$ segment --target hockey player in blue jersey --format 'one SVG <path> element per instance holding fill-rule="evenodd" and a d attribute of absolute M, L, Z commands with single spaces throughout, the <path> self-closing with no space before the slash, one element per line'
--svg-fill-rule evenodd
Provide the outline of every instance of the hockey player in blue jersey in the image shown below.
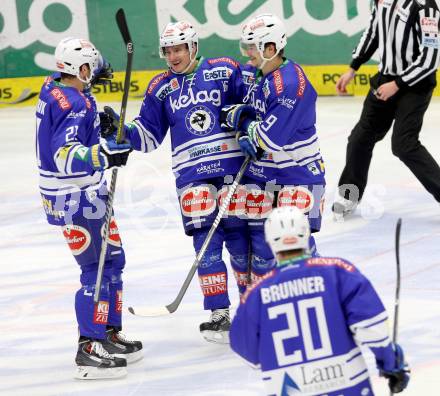
<path fill-rule="evenodd" d="M 272 207 L 295 206 L 301 209 L 308 217 L 313 232 L 320 231 L 325 187 L 325 170 L 315 126 L 317 94 L 301 67 L 295 62 L 284 57 L 284 48 L 287 43 L 285 26 L 279 18 L 272 14 L 262 14 L 251 19 L 243 26 L 240 44 L 241 52 L 250 59 L 242 71 L 244 84 L 246 88 L 243 103 L 225 107 L 222 112 L 224 130 L 241 131 L 237 136 L 240 146 L 244 153 L 253 157 L 254 161 L 249 168 L 244 182 L 248 185 L 247 205 L 252 245 L 254 279 L 263 274 L 273 263 L 273 258 L 270 248 L 265 242 L 263 224 Z M 312 252 L 316 253 L 314 238 L 311 237 Z"/>
<path fill-rule="evenodd" d="M 273 209 L 265 224 L 266 238 L 277 258 L 277 266 L 258 283 L 249 288 L 243 298 L 231 325 L 230 338 L 232 349 L 249 362 L 262 369 L 262 378 L 266 386 L 267 394 L 281 396 L 298 394 L 305 395 L 350 396 L 373 395 L 367 367 L 359 346 L 367 346 L 373 352 L 380 375 L 387 378 L 391 392 L 398 393 L 405 389 L 409 380 L 409 372 L 401 347 L 390 340 L 388 333 L 388 316 L 380 299 L 369 281 L 349 262 L 341 258 L 311 257 L 309 250 L 310 227 L 306 217 L 295 206 Z"/>
<path fill-rule="evenodd" d="M 199 251 L 218 212 L 218 208 L 244 159 L 234 135 L 221 130 L 219 116 L 222 107 L 241 100 L 243 89 L 240 66 L 236 61 L 228 57 L 212 58 L 198 57 L 198 34 L 189 22 L 180 21 L 166 25 L 160 36 L 160 56 L 166 60 L 169 69 L 153 78 L 147 88 L 139 116 L 131 123 L 126 126 L 126 134 L 135 150 L 149 152 L 158 148 L 170 129 L 172 156 L 172 167 L 176 180 L 176 184 L 185 233 L 192 236 L 195 252 Z M 230 300 L 228 295 L 227 268 L 222 258 L 222 251 L 224 242 L 231 256 L 231 263 L 239 285 L 245 285 L 248 244 L 245 220 L 235 216 L 244 213 L 243 191 L 241 189 L 233 198 L 224 218 L 213 237 L 198 269 L 199 282 L 204 296 L 204 309 L 212 311 L 210 320 L 199 325 L 202 335 L 209 341 L 223 343 L 228 342 Z M 119 117 L 110 109 L 106 109 L 115 118 Z"/>
<path fill-rule="evenodd" d="M 105 169 L 126 164 L 130 149 L 129 144 L 116 144 L 109 117 L 104 113 L 98 114 L 96 102 L 89 89 L 92 81 L 97 82 L 100 77 L 112 77 L 111 70 L 92 43 L 83 39 L 67 38 L 58 43 L 55 53 L 57 73 L 46 79 L 40 93 L 36 111 L 36 152 L 40 178 L 40 190 L 48 222 L 60 227 L 68 245 L 81 270 L 81 288 L 76 292 L 75 307 L 79 331 L 78 351 L 76 357 L 77 370 L 75 376 L 79 379 L 114 378 L 126 375 L 126 363 L 142 358 L 142 342 L 127 340 L 121 332 L 122 294 L 122 273 L 125 263 L 125 256 L 115 221 L 112 219 L 99 303 L 95 308 L 93 300 L 102 239 L 107 191 L 104 175 Z M 100 139 L 100 131 L 107 137 Z"/>

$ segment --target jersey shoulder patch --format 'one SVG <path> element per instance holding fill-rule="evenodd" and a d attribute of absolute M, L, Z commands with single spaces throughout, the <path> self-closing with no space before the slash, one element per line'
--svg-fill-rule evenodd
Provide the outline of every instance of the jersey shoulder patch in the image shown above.
<path fill-rule="evenodd" d="M 233 59 L 229 57 L 221 57 L 217 58 L 211 58 L 207 59 L 207 63 L 211 65 L 215 65 L 221 63 L 225 64 L 224 63 L 234 66 L 234 68 L 238 68 L 239 67 L 239 63 Z"/>
<path fill-rule="evenodd" d="M 279 96 L 284 92 L 285 88 L 285 84 L 283 74 L 281 70 L 282 69 L 276 69 L 276 70 L 272 72 L 272 80 L 274 88 L 274 93 L 278 96 Z"/>
<path fill-rule="evenodd" d="M 301 67 L 299 65 L 295 64 L 293 64 L 296 74 L 297 84 L 296 97 L 302 97 L 304 94 L 306 87 L 306 79 L 305 74 Z"/>
<path fill-rule="evenodd" d="M 335 266 L 343 269 L 347 271 L 348 272 L 355 272 L 356 269 L 354 265 L 345 260 L 340 258 L 318 257 L 314 257 L 306 260 L 305 262 L 307 267 L 323 266 L 328 267 Z"/>
<path fill-rule="evenodd" d="M 68 98 L 67 94 L 63 91 L 61 87 L 56 86 L 51 89 L 50 90 L 50 95 L 54 98 L 57 103 L 59 108 L 64 111 L 65 110 L 71 109 L 72 105 Z"/>
<path fill-rule="evenodd" d="M 155 90 L 155 89 L 159 87 L 163 81 L 167 79 L 171 74 L 172 73 L 168 70 L 167 70 L 155 76 L 150 82 L 148 86 L 147 91 L 148 94 L 152 94 Z"/>

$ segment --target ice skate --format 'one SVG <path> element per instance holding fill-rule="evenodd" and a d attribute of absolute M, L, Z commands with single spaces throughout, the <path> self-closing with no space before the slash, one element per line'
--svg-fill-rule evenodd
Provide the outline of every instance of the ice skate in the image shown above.
<path fill-rule="evenodd" d="M 83 380 L 98 379 L 105 379 L 120 378 L 127 375 L 127 362 L 125 359 L 116 357 L 109 354 L 104 348 L 100 341 L 88 339 L 84 339 L 79 342 L 77 354 L 75 360 L 77 367 L 75 378 Z"/>
<path fill-rule="evenodd" d="M 358 203 L 353 201 L 351 201 L 342 197 L 338 196 L 335 200 L 332 206 L 332 210 L 335 222 L 336 221 L 341 221 L 349 215 L 354 212 L 356 208 Z"/>
<path fill-rule="evenodd" d="M 101 341 L 107 352 L 116 357 L 126 359 L 128 363 L 132 363 L 140 360 L 143 358 L 142 341 L 135 341 L 127 339 L 125 335 L 120 331 L 113 327 L 106 331 L 107 335 L 106 339 Z"/>
<path fill-rule="evenodd" d="M 200 331 L 205 339 L 209 342 L 224 344 L 229 344 L 229 339 L 230 319 L 229 308 L 223 308 L 221 309 L 216 309 L 212 311 L 211 316 L 209 322 L 205 322 L 200 325 Z"/>

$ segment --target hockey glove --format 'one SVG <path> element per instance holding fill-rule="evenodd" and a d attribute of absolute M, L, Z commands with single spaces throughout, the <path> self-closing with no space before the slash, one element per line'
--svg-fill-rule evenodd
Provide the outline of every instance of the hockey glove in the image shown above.
<path fill-rule="evenodd" d="M 87 161 L 95 171 L 100 171 L 114 167 L 120 167 L 126 165 L 131 148 L 130 144 L 125 143 L 123 144 L 119 144 L 112 140 L 101 139 L 101 143 L 93 146 L 88 149 Z"/>
<path fill-rule="evenodd" d="M 104 112 L 99 112 L 100 122 L 100 133 L 103 138 L 108 139 L 116 140 L 117 133 L 118 129 L 120 116 L 109 106 L 104 106 Z M 126 125 L 124 125 L 123 135 L 129 142 L 131 132 L 129 127 Z"/>
<path fill-rule="evenodd" d="M 252 106 L 243 104 L 236 104 L 234 105 L 229 105 L 222 108 L 220 114 L 220 124 L 223 130 L 228 131 L 246 131 L 249 125 L 256 117 L 255 111 Z"/>
<path fill-rule="evenodd" d="M 251 138 L 246 132 L 238 132 L 236 136 L 236 138 L 242 152 L 245 156 L 249 156 L 255 161 L 259 159 L 261 157 L 258 149 L 256 145 Z"/>
<path fill-rule="evenodd" d="M 376 362 L 378 367 L 380 376 L 382 376 L 388 379 L 388 385 L 392 393 L 399 393 L 403 391 L 407 386 L 410 379 L 410 372 L 408 364 L 405 361 L 403 351 L 401 347 L 397 344 L 393 344 L 393 348 L 395 353 L 395 366 L 390 370 L 385 370 L 383 367 L 383 362 L 379 361 Z"/>
<path fill-rule="evenodd" d="M 90 83 L 91 87 L 92 86 L 99 84 L 105 85 L 110 84 L 111 80 L 114 76 L 113 75 L 113 70 L 109 62 L 107 62 L 100 54 L 98 62 L 98 66 L 94 73 L 94 75 Z"/>

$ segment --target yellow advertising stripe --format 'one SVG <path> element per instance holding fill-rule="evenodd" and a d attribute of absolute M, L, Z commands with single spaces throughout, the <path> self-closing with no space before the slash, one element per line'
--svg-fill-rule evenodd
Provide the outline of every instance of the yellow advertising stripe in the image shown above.
<path fill-rule="evenodd" d="M 14 78 L 0 79 L 0 108 L 11 106 L 35 106 L 38 100 L 38 96 L 46 76 L 40 76 L 36 77 Z M 96 98 L 100 101 L 108 102 L 112 101 L 117 102 L 122 100 L 123 90 L 123 85 L 125 76 L 125 72 L 114 72 L 114 78 L 109 85 L 97 85 L 91 89 Z M 147 71 L 136 71 L 132 72 L 129 95 L 130 99 L 142 99 L 149 82 L 156 75 L 163 71 L 161 70 L 151 70 Z"/>
<path fill-rule="evenodd" d="M 0 108 L 12 106 L 34 106 L 37 102 L 39 93 L 45 77 L 26 77 L 24 78 L 16 78 L 0 79 Z M 332 96 L 336 94 L 335 86 L 339 76 L 347 70 L 347 65 L 307 65 L 303 67 L 308 77 L 320 96 Z M 99 85 L 92 88 L 92 91 L 99 101 L 106 102 L 112 101 L 117 102 L 122 100 L 124 76 L 124 72 L 116 72 L 114 78 L 110 84 L 105 86 Z M 163 71 L 161 70 L 150 70 L 146 71 L 133 71 L 130 85 L 129 98 L 134 99 L 142 99 L 149 82 L 156 75 Z M 377 65 L 363 65 L 356 75 L 353 82 L 347 88 L 349 95 L 362 96 L 367 94 L 369 87 L 369 78 L 377 72 Z M 440 85 L 434 91 L 434 96 L 440 96 Z M 439 78 L 440 76 L 440 71 L 437 71 Z"/>

